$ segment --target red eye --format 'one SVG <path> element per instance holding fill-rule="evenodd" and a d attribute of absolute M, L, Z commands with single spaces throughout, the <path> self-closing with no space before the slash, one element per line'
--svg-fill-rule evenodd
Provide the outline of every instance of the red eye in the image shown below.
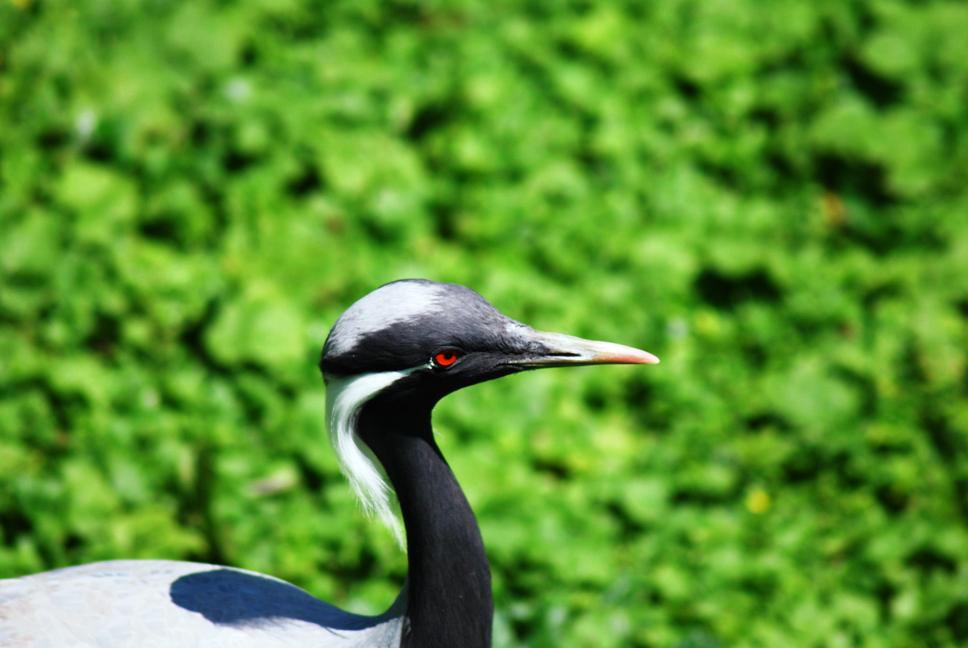
<path fill-rule="evenodd" d="M 436 353 L 433 357 L 433 361 L 437 366 L 444 367 L 452 366 L 458 359 L 458 354 L 453 351 L 443 351 Z"/>

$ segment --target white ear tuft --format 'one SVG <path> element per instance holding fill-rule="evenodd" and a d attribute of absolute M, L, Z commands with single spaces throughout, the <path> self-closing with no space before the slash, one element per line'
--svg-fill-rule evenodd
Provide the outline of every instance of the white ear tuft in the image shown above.
<path fill-rule="evenodd" d="M 403 532 L 399 521 L 391 508 L 390 499 L 392 490 L 378 467 L 378 462 L 357 434 L 356 427 L 359 414 L 363 405 L 387 387 L 421 367 L 407 370 L 373 373 L 341 377 L 326 377 L 327 422 L 330 438 L 343 471 L 360 501 L 365 513 L 376 516 L 390 529 L 400 546 L 404 546 Z"/>

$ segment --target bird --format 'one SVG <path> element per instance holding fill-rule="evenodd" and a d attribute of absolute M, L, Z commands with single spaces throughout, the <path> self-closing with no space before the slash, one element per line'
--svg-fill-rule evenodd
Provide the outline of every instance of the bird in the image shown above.
<path fill-rule="evenodd" d="M 430 414 L 441 398 L 470 385 L 538 368 L 606 364 L 656 364 L 657 356 L 630 346 L 538 331 L 501 313 L 476 291 L 461 285 L 422 279 L 404 279 L 382 285 L 351 304 L 335 322 L 324 343 L 319 366 L 326 386 L 326 424 L 340 466 L 365 510 L 405 540 L 408 572 L 400 594 L 383 614 L 369 617 L 344 611 L 274 577 L 226 566 L 165 560 L 115 560 L 70 567 L 0 581 L 0 646 L 5 648 L 256 647 L 311 646 L 315 648 L 482 648 L 490 645 L 494 610 L 489 566 L 482 535 L 471 507 L 435 440 Z M 399 505 L 402 528 L 391 504 L 394 495 Z"/>

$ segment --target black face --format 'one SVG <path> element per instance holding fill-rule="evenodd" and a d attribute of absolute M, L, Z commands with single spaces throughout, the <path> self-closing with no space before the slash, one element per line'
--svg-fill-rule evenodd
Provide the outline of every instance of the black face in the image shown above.
<path fill-rule="evenodd" d="M 321 368 L 326 377 L 344 377 L 392 371 L 410 371 L 408 377 L 396 384 L 396 388 L 417 389 L 438 397 L 462 387 L 527 369 L 550 366 L 611 363 L 651 363 L 659 361 L 651 354 L 629 347 L 536 331 L 503 315 L 476 292 L 463 286 L 420 280 L 402 280 L 382 286 L 353 304 L 336 322 L 323 348 Z"/>
<path fill-rule="evenodd" d="M 323 348 L 321 370 L 327 376 L 344 376 L 378 372 L 416 370 L 428 387 L 433 383 L 448 391 L 524 369 L 511 362 L 527 354 L 541 354 L 550 350 L 528 334 L 534 332 L 500 313 L 476 292 L 463 286 L 418 280 L 405 280 L 383 286 L 350 308 L 333 327 Z"/>

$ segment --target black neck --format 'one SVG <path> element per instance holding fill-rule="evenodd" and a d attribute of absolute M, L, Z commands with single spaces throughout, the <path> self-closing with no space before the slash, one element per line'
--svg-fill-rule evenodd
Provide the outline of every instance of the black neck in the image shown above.
<path fill-rule="evenodd" d="M 434 441 L 430 420 L 431 404 L 416 407 L 378 398 L 364 407 L 359 420 L 359 433 L 383 465 L 398 496 L 406 529 L 408 550 L 407 613 L 409 628 L 403 637 L 402 646 L 415 648 L 444 647 L 481 648 L 490 646 L 493 607 L 489 566 L 476 519 L 456 479 Z"/>

